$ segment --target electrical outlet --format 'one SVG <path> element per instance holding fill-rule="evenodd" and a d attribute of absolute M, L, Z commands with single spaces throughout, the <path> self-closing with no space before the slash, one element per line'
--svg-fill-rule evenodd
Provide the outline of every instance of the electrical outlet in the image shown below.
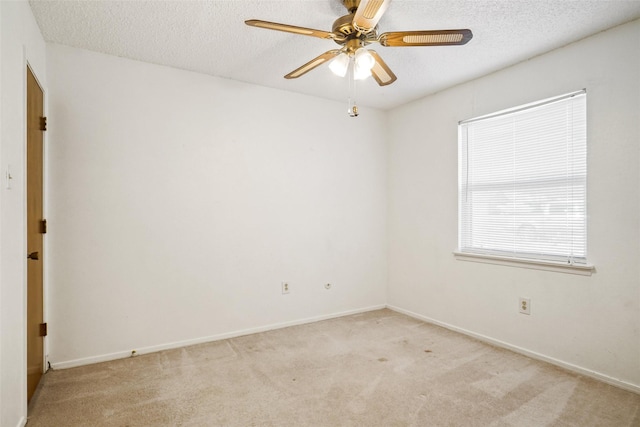
<path fill-rule="evenodd" d="M 288 294 L 290 291 L 290 287 L 288 283 L 286 282 L 282 282 L 281 284 L 282 294 Z"/>
<path fill-rule="evenodd" d="M 519 312 L 523 314 L 529 315 L 531 314 L 530 309 L 531 311 L 531 303 L 530 299 L 526 298 L 520 298 L 519 301 Z"/>

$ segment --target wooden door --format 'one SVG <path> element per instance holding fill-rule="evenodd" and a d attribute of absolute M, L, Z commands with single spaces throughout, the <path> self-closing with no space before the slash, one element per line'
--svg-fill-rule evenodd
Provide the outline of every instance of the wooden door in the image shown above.
<path fill-rule="evenodd" d="M 43 132 L 45 124 L 43 110 L 43 92 L 30 69 L 27 66 L 27 219 L 27 328 L 27 396 L 30 401 L 38 385 L 44 370 L 44 346 L 43 337 L 46 333 L 43 326 L 43 234 L 44 230 L 43 213 Z"/>

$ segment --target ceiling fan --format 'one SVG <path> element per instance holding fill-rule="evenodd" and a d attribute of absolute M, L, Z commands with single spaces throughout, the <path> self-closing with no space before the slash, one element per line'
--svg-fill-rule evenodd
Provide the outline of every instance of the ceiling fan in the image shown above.
<path fill-rule="evenodd" d="M 349 13 L 337 19 L 333 24 L 331 32 L 303 27 L 252 19 L 244 22 L 250 26 L 333 40 L 342 48 L 329 50 L 284 76 L 288 79 L 298 78 L 324 63 L 330 61 L 329 67 L 336 74 L 344 76 L 349 66 L 353 67 L 353 73 L 356 79 L 365 78 L 371 74 L 380 86 L 388 85 L 394 82 L 397 78 L 380 56 L 373 50 L 363 48 L 372 43 L 378 43 L 385 47 L 426 46 L 446 46 L 466 44 L 472 37 L 472 32 L 468 29 L 389 32 L 378 34 L 377 24 L 392 0 L 341 0 Z"/>

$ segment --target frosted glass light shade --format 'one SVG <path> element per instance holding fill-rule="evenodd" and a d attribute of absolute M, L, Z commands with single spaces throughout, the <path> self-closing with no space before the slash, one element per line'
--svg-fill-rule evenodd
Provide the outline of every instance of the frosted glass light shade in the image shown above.
<path fill-rule="evenodd" d="M 360 48 L 354 53 L 354 58 L 355 62 L 358 67 L 368 69 L 366 70 L 371 70 L 375 63 L 375 60 L 368 50 L 364 48 Z"/>
<path fill-rule="evenodd" d="M 354 79 L 357 80 L 363 80 L 367 78 L 372 75 L 371 70 L 371 68 L 368 68 L 364 66 L 361 66 L 357 61 L 354 65 Z"/>
<path fill-rule="evenodd" d="M 341 53 L 329 63 L 329 67 L 332 72 L 336 75 L 340 77 L 344 77 L 348 69 L 349 63 L 349 56 L 345 53 Z"/>

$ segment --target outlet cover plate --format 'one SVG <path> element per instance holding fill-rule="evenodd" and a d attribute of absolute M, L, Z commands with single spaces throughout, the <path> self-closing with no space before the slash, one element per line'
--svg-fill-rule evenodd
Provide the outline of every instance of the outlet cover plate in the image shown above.
<path fill-rule="evenodd" d="M 281 282 L 281 286 L 282 294 L 288 294 L 290 291 L 290 286 L 288 282 Z"/>
<path fill-rule="evenodd" d="M 531 313 L 531 300 L 528 298 L 520 298 L 519 301 L 519 312 L 523 314 L 530 315 Z"/>

